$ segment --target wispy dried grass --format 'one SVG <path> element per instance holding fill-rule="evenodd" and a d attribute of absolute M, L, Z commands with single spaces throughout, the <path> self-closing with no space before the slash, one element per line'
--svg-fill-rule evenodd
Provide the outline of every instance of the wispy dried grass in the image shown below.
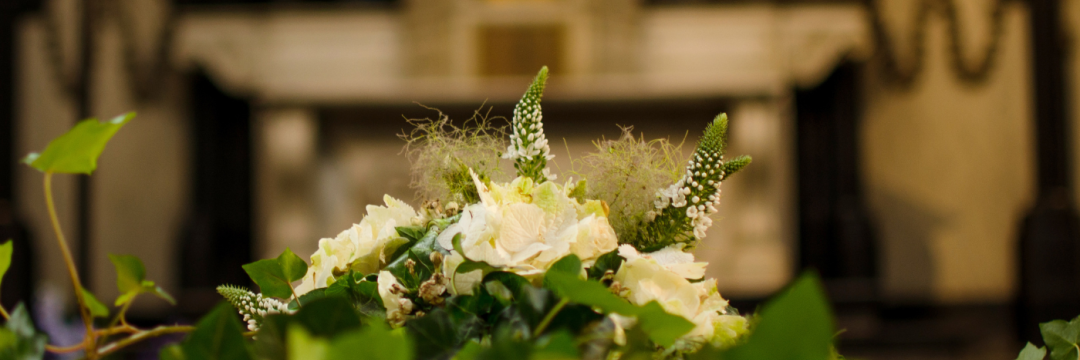
<path fill-rule="evenodd" d="M 439 200 L 445 203 L 455 201 L 464 204 L 480 201 L 468 171 L 472 168 L 481 178 L 504 180 L 500 157 L 508 143 L 507 128 L 510 122 L 502 116 L 490 116 L 491 107 L 486 108 L 482 105 L 471 117 L 459 126 L 453 124 L 449 116 L 437 109 L 423 106 L 438 113 L 437 118 L 407 119 L 408 123 L 414 126 L 411 132 L 398 135 L 407 142 L 403 151 L 411 163 L 411 185 L 419 198 L 427 200 Z"/>
<path fill-rule="evenodd" d="M 682 162 L 683 158 L 682 147 L 685 139 L 676 145 L 667 139 L 657 139 L 646 141 L 643 134 L 635 138 L 632 132 L 633 126 L 621 127 L 623 133 L 617 141 L 604 138 L 594 141 L 596 151 L 574 160 L 574 173 L 587 180 L 588 187 L 586 194 L 588 198 L 604 200 L 610 207 L 609 220 L 621 242 L 632 242 L 645 223 L 646 212 L 652 209 L 656 191 L 677 181 L 683 170 Z"/>

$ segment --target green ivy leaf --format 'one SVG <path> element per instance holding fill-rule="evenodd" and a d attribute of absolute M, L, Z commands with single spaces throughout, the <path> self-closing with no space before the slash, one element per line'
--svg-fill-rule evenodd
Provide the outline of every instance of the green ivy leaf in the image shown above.
<path fill-rule="evenodd" d="M 471 339 L 478 336 L 484 326 L 484 321 L 474 316 L 466 316 L 462 318 L 453 317 L 446 311 L 442 309 L 437 309 L 424 316 L 412 320 L 406 323 L 405 327 L 408 334 L 414 341 L 414 350 L 417 358 L 423 359 L 446 358 Z"/>
<path fill-rule="evenodd" d="M 21 302 L 11 314 L 11 317 L 0 331 L 0 359 L 28 360 L 37 359 L 42 359 L 44 355 L 47 339 L 46 335 L 38 333 L 33 324 L 29 314 Z"/>
<path fill-rule="evenodd" d="M 361 329 L 344 334 L 333 339 L 331 343 L 327 358 L 329 360 L 350 360 L 359 358 L 373 360 L 408 360 L 413 359 L 413 345 L 411 340 L 405 333 L 393 332 L 380 322 L 375 322 Z M 372 344 L 379 344 L 373 347 Z"/>
<path fill-rule="evenodd" d="M 304 326 L 313 334 L 319 336 L 330 337 L 360 327 L 362 321 L 350 301 L 344 297 L 338 296 L 330 296 L 307 303 L 291 318 Z"/>
<path fill-rule="evenodd" d="M 289 299 L 293 294 L 292 282 L 303 278 L 307 270 L 307 264 L 288 248 L 275 259 L 265 259 L 241 266 L 249 276 L 260 288 L 261 293 L 265 296 Z"/>
<path fill-rule="evenodd" d="M 1056 320 L 1040 324 L 1040 330 L 1047 348 L 1050 350 L 1050 356 L 1052 360 L 1060 360 L 1064 359 L 1073 360 L 1077 359 L 1080 354 L 1078 354 L 1077 347 L 1080 342 L 1080 316 L 1070 321 Z"/>
<path fill-rule="evenodd" d="M 320 338 L 314 337 L 301 326 L 293 325 L 288 328 L 287 335 L 287 345 L 288 359 L 293 360 L 298 360 L 302 359 L 309 360 L 314 360 L 327 359 L 326 354 L 328 352 L 330 344 L 327 340 Z M 376 348 L 380 346 L 370 346 Z"/>
<path fill-rule="evenodd" d="M 376 279 L 369 280 L 358 273 L 350 272 L 337 278 L 335 282 L 325 289 L 326 296 L 346 296 L 350 298 L 355 308 L 364 316 L 378 318 L 385 318 L 386 312 L 381 297 L 378 292 L 378 285 Z"/>
<path fill-rule="evenodd" d="M 577 255 L 571 254 L 560 259 L 551 265 L 547 271 L 548 272 L 560 272 L 565 274 L 577 276 L 581 273 L 582 267 L 582 263 Z"/>
<path fill-rule="evenodd" d="M 579 257 L 574 254 L 570 254 L 558 260 L 550 266 L 546 273 L 546 274 L 559 273 L 577 277 L 581 272 L 582 264 Z M 548 285 L 547 274 L 543 281 L 545 287 L 550 288 Z"/>
<path fill-rule="evenodd" d="M 3 244 L 0 244 L 0 283 L 1 285 L 4 276 L 10 267 L 13 251 L 13 241 L 9 239 L 8 241 Z"/>
<path fill-rule="evenodd" d="M 82 287 L 82 290 L 83 297 L 87 304 L 91 312 L 92 317 L 97 318 L 105 318 L 109 316 L 109 309 L 102 303 L 89 291 Z"/>
<path fill-rule="evenodd" d="M 420 240 L 402 246 L 407 247 L 404 251 L 400 251 L 400 255 L 387 265 L 384 270 L 388 271 L 394 275 L 402 286 L 410 290 L 416 290 L 422 282 L 430 278 L 434 271 L 434 265 L 431 260 L 431 253 L 437 251 L 438 246 L 436 239 L 439 231 L 438 227 L 431 226 Z M 413 264 L 411 270 L 408 265 L 410 259 Z"/>
<path fill-rule="evenodd" d="M 1024 348 L 1020 352 L 1017 360 L 1044 360 L 1046 353 L 1046 349 L 1041 347 L 1037 347 L 1031 343 L 1029 341 Z"/>
<path fill-rule="evenodd" d="M 599 308 L 604 311 L 617 313 L 628 316 L 637 316 L 641 327 L 648 335 L 651 340 L 660 345 L 666 347 L 673 345 L 675 340 L 693 329 L 694 324 L 678 315 L 670 314 L 663 310 L 655 301 L 649 303 L 642 307 L 636 306 L 613 294 L 599 282 L 583 280 L 574 275 L 561 272 L 549 272 L 545 276 L 545 284 L 560 296 L 577 303 Z"/>
<path fill-rule="evenodd" d="M 142 283 L 145 278 L 145 268 L 141 260 L 134 256 L 130 255 L 119 255 L 109 254 L 109 259 L 114 265 L 117 275 L 117 286 L 121 294 L 139 290 L 142 288 Z"/>
<path fill-rule="evenodd" d="M 91 174 L 96 168 L 98 158 L 111 137 L 125 124 L 129 122 L 135 115 L 134 111 L 116 117 L 109 121 L 101 122 L 95 119 L 83 120 L 66 133 L 52 140 L 40 154 L 36 153 L 29 154 L 23 161 L 30 166 L 43 172 L 67 173 L 72 174 Z"/>
<path fill-rule="evenodd" d="M 168 357 L 175 359 L 242 360 L 248 360 L 252 359 L 243 336 L 243 329 L 231 305 L 223 301 L 198 322 L 194 331 L 180 344 L 181 356 L 177 356 L 176 349 L 163 349 L 162 354 L 168 353 Z M 164 354 L 161 358 L 167 358 Z"/>
<path fill-rule="evenodd" d="M 308 269 L 307 263 L 288 248 L 286 248 L 282 254 L 280 254 L 277 260 L 287 278 L 291 282 L 301 280 L 306 273 Z"/>
<path fill-rule="evenodd" d="M 826 359 L 830 353 L 830 346 L 835 333 L 830 309 L 822 287 L 816 275 L 807 273 L 798 278 L 791 286 L 766 304 L 761 312 L 761 320 L 745 344 L 736 347 L 725 353 L 725 360 L 783 359 L 800 360 L 817 360 Z"/>
<path fill-rule="evenodd" d="M 564 359 L 568 360 L 581 358 L 579 352 L 575 344 L 575 340 L 571 334 L 564 330 L 560 330 L 549 336 L 539 339 L 537 349 L 533 354 L 531 359 L 536 360 L 553 360 Z"/>
<path fill-rule="evenodd" d="M 152 281 L 145 280 L 145 268 L 140 259 L 132 255 L 121 255 L 109 254 L 109 259 L 113 264 L 117 274 L 117 286 L 121 295 L 115 300 L 114 305 L 119 306 L 132 301 L 137 295 L 145 293 L 152 294 L 161 298 L 172 304 L 175 304 L 175 299 Z"/>
<path fill-rule="evenodd" d="M 604 254 L 598 257 L 593 266 L 587 270 L 589 280 L 600 280 L 609 269 L 615 274 L 619 269 L 624 259 L 618 255 L 618 249 Z"/>

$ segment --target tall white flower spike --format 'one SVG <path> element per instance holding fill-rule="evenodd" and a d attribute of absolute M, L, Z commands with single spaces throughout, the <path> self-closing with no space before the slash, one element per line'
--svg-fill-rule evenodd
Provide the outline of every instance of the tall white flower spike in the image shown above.
<path fill-rule="evenodd" d="M 555 180 L 556 176 L 550 174 L 546 167 L 547 161 L 552 159 L 555 155 L 551 155 L 549 145 L 543 130 L 542 117 L 540 102 L 547 78 L 548 70 L 545 65 L 540 71 L 524 95 L 515 107 L 512 123 L 511 143 L 502 157 L 508 159 L 513 160 L 519 176 L 531 177 L 538 184 L 548 180 Z"/>

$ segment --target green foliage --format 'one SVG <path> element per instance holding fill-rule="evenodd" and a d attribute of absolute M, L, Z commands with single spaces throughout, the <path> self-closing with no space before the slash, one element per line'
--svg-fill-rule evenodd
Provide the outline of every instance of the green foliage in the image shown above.
<path fill-rule="evenodd" d="M 550 154 L 548 143 L 543 131 L 543 126 L 540 102 L 548 75 L 548 68 L 543 66 L 526 92 L 515 107 L 510 138 L 510 145 L 503 157 L 513 160 L 519 176 L 524 176 L 532 179 L 538 184 L 548 180 L 547 161 L 554 157 Z"/>
<path fill-rule="evenodd" d="M 328 359 L 333 360 L 359 359 L 382 360 L 412 360 L 414 346 L 411 339 L 404 332 L 393 332 L 380 323 L 372 323 L 364 328 L 345 333 L 332 340 L 328 354 Z M 377 346 L 370 346 L 373 344 L 380 344 Z"/>
<path fill-rule="evenodd" d="M 253 359 L 242 334 L 242 326 L 230 309 L 229 305 L 222 303 L 217 306 L 207 315 L 198 322 L 194 331 L 190 333 L 182 343 L 163 349 L 159 355 L 162 359 L 180 359 L 241 360 Z"/>
<path fill-rule="evenodd" d="M 577 274 L 580 270 L 580 262 L 575 255 L 570 255 L 558 261 L 569 263 L 562 269 L 558 269 L 554 266 L 545 274 L 544 281 L 545 286 L 555 291 L 556 294 L 573 302 L 601 309 L 606 313 L 616 313 L 627 316 L 637 316 L 641 327 L 648 335 L 651 340 L 664 347 L 670 347 L 680 337 L 693 329 L 694 325 L 683 317 L 666 313 L 659 304 L 653 301 L 640 308 L 611 293 L 606 286 L 598 282 L 580 279 Z M 578 265 L 577 270 L 572 270 L 570 266 L 576 260 Z"/>
<path fill-rule="evenodd" d="M 90 310 L 91 316 L 95 318 L 107 318 L 109 315 L 109 309 L 102 303 L 89 291 L 84 288 L 83 287 L 82 292 L 83 296 Z"/>
<path fill-rule="evenodd" d="M 386 312 L 381 297 L 378 292 L 378 286 L 376 280 L 376 276 L 372 275 L 370 279 L 354 272 L 350 272 L 341 276 L 325 290 L 325 296 L 341 296 L 348 297 L 358 312 L 367 317 L 385 318 Z"/>
<path fill-rule="evenodd" d="M 2 284 L 2 281 L 5 274 L 9 270 L 13 253 L 13 241 L 9 240 L 3 244 L 0 244 L 0 284 Z"/>
<path fill-rule="evenodd" d="M 43 358 L 47 341 L 46 335 L 37 332 L 33 324 L 29 314 L 21 302 L 11 314 L 10 318 L 0 330 L 0 359 L 25 360 L 39 359 Z"/>
<path fill-rule="evenodd" d="M 674 144 L 667 139 L 644 140 L 644 134 L 634 138 L 631 127 L 622 127 L 623 135 L 617 140 L 601 139 L 593 142 L 596 150 L 574 161 L 575 174 L 588 180 L 589 184 L 585 198 L 605 201 L 610 209 L 608 218 L 619 239 L 630 239 L 638 234 L 647 221 L 646 212 L 653 209 L 653 201 L 656 190 L 677 181 L 681 173 L 682 144 Z"/>
<path fill-rule="evenodd" d="M 592 266 L 587 270 L 589 280 L 600 280 L 610 271 L 611 275 L 615 273 L 619 270 L 624 259 L 618 255 L 618 251 L 617 249 L 599 256 Z"/>
<path fill-rule="evenodd" d="M 79 174 L 90 174 L 97 168 L 97 160 L 109 140 L 120 128 L 134 117 L 135 113 L 131 112 L 114 118 L 103 123 L 95 119 L 83 120 L 68 132 L 52 140 L 41 153 L 31 153 L 22 161 L 30 166 L 43 172 Z"/>
<path fill-rule="evenodd" d="M 1040 324 L 1040 329 L 1045 343 L 1050 352 L 1050 358 L 1053 360 L 1062 360 L 1066 359 L 1071 360 L 1080 358 L 1079 348 L 1080 340 L 1080 316 L 1070 321 L 1056 320 Z"/>
<path fill-rule="evenodd" d="M 830 347 L 835 332 L 831 312 L 819 280 L 813 273 L 806 273 L 798 278 L 792 285 L 766 304 L 761 313 L 761 319 L 746 343 L 731 349 L 724 354 L 724 360 L 764 360 L 768 359 L 815 360 L 827 359 L 830 355 Z"/>
<path fill-rule="evenodd" d="M 422 238 L 404 246 L 405 250 L 386 266 L 384 270 L 388 271 L 396 277 L 400 284 L 411 292 L 418 290 L 422 282 L 431 278 L 435 271 L 435 266 L 431 259 L 431 254 L 437 251 L 438 246 L 436 240 L 440 229 L 436 226 L 431 226 Z"/>
<path fill-rule="evenodd" d="M 490 118 L 478 110 L 459 127 L 453 124 L 448 116 L 439 111 L 436 120 L 426 119 L 411 119 L 407 121 L 415 127 L 410 133 L 399 136 L 407 142 L 404 152 L 411 162 L 411 185 L 421 199 L 439 200 L 445 204 L 456 201 L 461 205 L 478 202 L 479 197 L 469 172 L 471 168 L 482 180 L 501 178 L 503 173 L 500 167 L 500 153 L 506 149 L 506 125 L 495 125 L 499 117 Z"/>
<path fill-rule="evenodd" d="M 145 279 L 145 268 L 141 260 L 134 256 L 130 255 L 119 255 L 109 254 L 109 259 L 112 262 L 117 273 L 117 286 L 121 295 L 116 300 L 114 306 L 120 306 L 130 302 L 139 294 L 147 293 L 152 294 L 167 301 L 172 304 L 176 304 L 174 298 L 153 282 Z"/>
<path fill-rule="evenodd" d="M 1038 347 L 1028 342 L 1024 348 L 1021 351 L 1017 359 L 1018 360 L 1043 360 L 1046 355 L 1046 348 Z"/>
<path fill-rule="evenodd" d="M 259 287 L 262 295 L 281 298 L 291 298 L 293 294 L 292 282 L 302 279 L 307 270 L 307 264 L 288 248 L 275 259 L 266 259 L 243 265 L 243 269 Z"/>

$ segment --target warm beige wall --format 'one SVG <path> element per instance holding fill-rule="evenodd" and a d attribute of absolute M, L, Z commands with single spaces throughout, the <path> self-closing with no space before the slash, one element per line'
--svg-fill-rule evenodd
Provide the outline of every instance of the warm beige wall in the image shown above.
<path fill-rule="evenodd" d="M 1008 7 L 998 61 L 988 82 L 981 85 L 962 84 L 949 68 L 945 22 L 935 16 L 927 33 L 925 70 L 910 90 L 891 89 L 872 68 L 866 76 L 866 106 L 862 131 L 863 167 L 867 195 L 880 232 L 886 293 L 895 298 L 935 299 L 948 302 L 1008 300 L 1015 287 L 1015 250 L 1019 220 L 1031 202 L 1033 190 L 1033 153 L 1030 100 L 1027 10 L 1015 2 Z M 965 54 L 979 54 L 986 38 L 969 34 L 988 34 L 986 19 L 982 0 L 960 2 L 965 34 Z M 911 20 L 910 11 L 888 11 L 892 24 Z M 898 51 L 902 56 L 911 54 L 903 48 Z M 911 28 L 904 28 L 900 33 L 908 34 Z"/>
<path fill-rule="evenodd" d="M 181 78 L 174 73 L 158 77 L 155 85 L 163 91 L 158 101 L 137 103 L 128 87 L 125 70 L 120 57 L 122 50 L 116 23 L 107 23 L 100 34 L 92 92 L 92 112 L 104 119 L 129 111 L 138 111 L 138 116 L 115 136 L 101 156 L 98 169 L 93 175 L 93 237 L 95 242 L 92 274 L 83 274 L 83 282 L 91 285 L 100 299 L 108 304 L 116 297 L 115 272 L 106 254 L 132 254 L 141 258 L 146 265 L 147 277 L 168 290 L 175 290 L 176 261 L 175 240 L 178 236 L 187 195 L 189 175 L 184 93 Z M 45 49 L 46 39 L 41 18 L 30 17 L 21 22 L 19 73 L 17 153 L 42 150 L 50 140 L 68 130 L 76 120 L 73 101 L 63 94 L 52 75 Z M 42 196 L 41 174 L 27 167 L 19 167 L 16 175 L 21 196 L 19 207 L 34 237 L 41 284 L 70 294 L 70 282 L 49 223 Z M 65 234 L 70 238 L 75 237 L 74 175 L 57 175 L 54 187 L 59 198 L 57 205 Z M 169 305 L 159 300 L 148 298 L 133 305 L 133 312 L 156 311 Z M 60 21 L 64 26 L 61 33 L 72 37 L 71 21 Z"/>

